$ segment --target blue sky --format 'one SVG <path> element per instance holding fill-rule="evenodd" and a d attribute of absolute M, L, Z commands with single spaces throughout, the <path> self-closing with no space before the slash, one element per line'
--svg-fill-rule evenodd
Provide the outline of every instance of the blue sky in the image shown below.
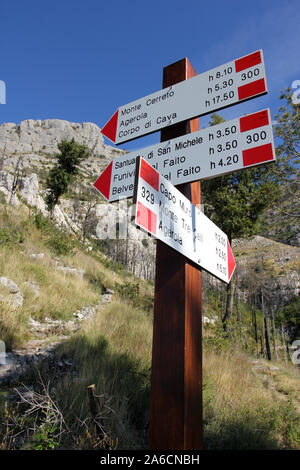
<path fill-rule="evenodd" d="M 198 73 L 205 71 L 261 48 L 264 52 L 269 94 L 220 112 L 226 120 L 270 106 L 273 117 L 280 103 L 279 98 L 280 90 L 300 79 L 299 41 L 300 21 L 299 1 L 263 0 L 242 1 L 158 0 L 147 1 L 55 0 L 48 2 L 34 0 L 2 1 L 0 23 L 1 55 L 0 79 L 5 81 L 7 89 L 6 104 L 0 106 L 0 122 L 19 122 L 27 118 L 38 119 L 58 118 L 76 122 L 93 121 L 102 128 L 117 107 L 160 89 L 162 82 L 162 67 L 187 56 Z M 159 132 L 149 136 L 124 145 L 124 149 L 139 148 L 159 141 Z M 201 127 L 207 126 L 208 117 L 200 119 Z"/>

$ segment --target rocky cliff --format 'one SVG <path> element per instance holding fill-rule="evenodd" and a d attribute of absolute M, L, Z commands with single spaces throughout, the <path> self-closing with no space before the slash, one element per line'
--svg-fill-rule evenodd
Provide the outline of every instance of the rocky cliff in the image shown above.
<path fill-rule="evenodd" d="M 275 310 L 279 307 L 289 302 L 295 296 L 300 295 L 300 248 L 282 243 L 259 236 L 256 236 L 249 240 L 242 239 L 233 241 L 233 246 L 235 257 L 237 264 L 236 275 L 239 287 L 244 296 L 245 300 L 249 301 L 254 296 L 262 292 L 267 301 L 269 306 Z"/>
<path fill-rule="evenodd" d="M 6 123 L 0 125 L 0 153 L 2 170 L 13 171 L 15 168 L 17 160 L 20 159 L 23 169 L 36 170 L 40 170 L 44 167 L 49 166 L 49 162 L 58 150 L 57 145 L 63 139 L 68 140 L 75 139 L 78 143 L 86 145 L 92 152 L 88 161 L 83 163 L 83 168 L 89 175 L 98 174 L 100 171 L 114 155 L 122 153 L 122 151 L 104 144 L 103 138 L 99 128 L 96 124 L 87 122 L 85 123 L 72 123 L 67 121 L 55 119 L 42 120 L 33 120 L 29 119 L 21 122 L 20 124 Z"/>
<path fill-rule="evenodd" d="M 283 243 L 300 247 L 300 222 L 299 211 L 294 207 L 297 207 L 297 202 L 300 198 L 300 191 L 299 187 L 294 190 L 289 187 L 285 192 L 281 198 L 280 205 L 271 208 L 264 213 L 261 221 L 262 229 L 262 234 L 267 237 Z"/>
<path fill-rule="evenodd" d="M 45 182 L 48 171 L 55 163 L 58 150 L 57 144 L 63 140 L 70 140 L 74 138 L 76 142 L 86 145 L 90 150 L 89 158 L 80 164 L 80 176 L 55 208 L 53 216 L 58 224 L 82 239 L 88 233 L 92 238 L 104 240 L 104 244 L 109 245 L 109 254 L 119 261 L 126 262 L 127 266 L 137 275 L 144 278 L 153 278 L 155 245 L 145 240 L 147 236 L 130 224 L 131 212 L 125 200 L 120 204 L 108 204 L 93 187 L 94 182 L 114 156 L 124 153 L 124 151 L 105 145 L 99 127 L 92 123 L 84 123 L 80 124 L 54 119 L 42 121 L 26 120 L 19 124 L 5 123 L 0 126 L 0 190 L 7 203 L 14 205 L 24 204 L 38 209 L 44 215 L 49 215 L 44 199 L 46 187 Z M 106 243 L 111 238 L 116 237 L 118 231 L 121 239 Z M 126 233 L 131 240 L 125 242 Z"/>

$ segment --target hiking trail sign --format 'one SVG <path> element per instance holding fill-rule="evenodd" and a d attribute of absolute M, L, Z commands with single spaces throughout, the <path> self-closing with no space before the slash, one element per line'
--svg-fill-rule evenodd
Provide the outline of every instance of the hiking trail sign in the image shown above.
<path fill-rule="evenodd" d="M 266 76 L 262 49 L 252 53 L 180 82 L 120 107 L 101 130 L 102 134 L 117 145 L 156 131 L 168 126 L 199 116 L 204 115 L 258 96 L 267 93 Z"/>
<path fill-rule="evenodd" d="M 223 281 L 229 283 L 236 265 L 230 245 L 226 234 L 222 231 L 178 190 L 141 157 L 137 161 L 136 192 L 134 197 L 135 209 L 135 223 L 139 227 L 173 248 L 192 261 Z"/>
<path fill-rule="evenodd" d="M 154 309 L 149 442 L 149 449 L 154 450 L 194 450 L 203 448 L 202 385 L 202 304 L 201 267 L 228 284 L 235 269 L 235 262 L 227 236 L 195 206 L 201 203 L 200 180 L 275 160 L 270 111 L 265 110 L 199 131 L 198 117 L 267 93 L 267 87 L 262 49 L 198 75 L 186 57 L 163 68 L 163 89 L 119 108 L 104 127 L 101 132 L 117 145 L 162 129 L 160 144 L 114 159 L 93 185 L 110 201 L 132 196 L 134 191 L 136 225 L 157 238 Z M 179 185 L 178 190 L 173 184 Z"/>
<path fill-rule="evenodd" d="M 186 135 L 114 158 L 95 182 L 94 187 L 110 202 L 133 196 L 136 159 L 139 155 L 147 160 L 159 173 L 175 185 L 211 178 L 252 166 L 268 163 L 276 160 L 270 111 L 267 109 L 216 125 Z"/>

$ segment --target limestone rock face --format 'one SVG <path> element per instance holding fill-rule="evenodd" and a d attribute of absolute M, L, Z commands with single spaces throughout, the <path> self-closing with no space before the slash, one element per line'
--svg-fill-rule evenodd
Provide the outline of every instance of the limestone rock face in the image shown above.
<path fill-rule="evenodd" d="M 10 192 L 13 184 L 13 176 L 5 171 L 0 171 L 0 186 L 4 189 Z"/>
<path fill-rule="evenodd" d="M 74 139 L 77 143 L 88 146 L 90 153 L 89 157 L 80 164 L 81 168 L 86 176 L 91 176 L 96 179 L 114 156 L 124 153 L 124 151 L 105 144 L 99 127 L 95 124 L 90 122 L 78 123 L 74 123 L 58 119 L 36 120 L 28 119 L 19 124 L 7 123 L 0 125 L 0 171 L 4 170 L 14 175 L 17 165 L 20 174 L 28 176 L 31 173 L 37 173 L 39 176 L 46 173 L 56 161 L 55 156 L 59 151 L 58 144 L 63 140 L 69 140 Z"/>
<path fill-rule="evenodd" d="M 17 191 L 21 201 L 25 202 L 29 206 L 38 210 L 45 216 L 49 215 L 49 213 L 45 202 L 40 192 L 38 179 L 36 174 L 34 172 L 28 176 L 18 178 Z M 12 193 L 13 180 L 13 176 L 7 172 L 1 170 L 0 175 L 0 190 L 4 195 L 7 203 L 14 205 L 19 205 L 20 203 L 16 193 Z M 53 216 L 58 226 L 70 229 L 75 233 L 79 232 L 79 228 L 61 208 L 58 204 L 54 209 Z"/>
<path fill-rule="evenodd" d="M 259 236 L 256 236 L 251 239 L 237 239 L 233 241 L 233 246 L 234 252 L 237 262 L 236 275 L 238 276 L 239 286 L 243 293 L 245 300 L 249 300 L 259 281 L 259 286 L 263 286 L 265 298 L 267 297 L 269 303 L 275 311 L 279 306 L 290 302 L 292 298 L 300 294 L 300 251 L 299 247 L 287 245 L 282 243 Z"/>
<path fill-rule="evenodd" d="M 13 152 L 24 153 L 36 153 L 40 152 L 49 153 L 54 153 L 58 151 L 57 144 L 64 139 L 71 140 L 73 137 L 78 143 L 87 145 L 92 150 L 95 155 L 100 155 L 104 150 L 104 143 L 102 135 L 97 125 L 89 122 L 81 123 L 72 123 L 64 120 L 54 119 L 43 120 L 45 121 L 29 119 L 21 122 L 19 125 L 12 123 L 5 123 L 0 126 L 0 150 L 4 151 L 9 154 Z"/>
<path fill-rule="evenodd" d="M 30 176 L 22 178 L 19 183 L 20 195 L 23 201 L 25 201 L 29 206 L 37 208 L 40 211 L 45 215 L 46 213 L 46 205 L 43 199 L 39 193 L 39 185 L 37 176 L 34 172 Z"/>
<path fill-rule="evenodd" d="M 12 175 L 5 171 L 0 171 L 0 192 L 4 195 L 5 199 L 6 202 L 11 204 L 15 206 L 17 206 L 20 204 L 18 199 L 16 195 L 12 192 L 13 184 L 14 179 Z"/>

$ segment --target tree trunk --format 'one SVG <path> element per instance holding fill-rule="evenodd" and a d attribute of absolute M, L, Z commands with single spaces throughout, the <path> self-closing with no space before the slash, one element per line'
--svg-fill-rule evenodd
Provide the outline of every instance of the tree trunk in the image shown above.
<path fill-rule="evenodd" d="M 258 344 L 258 336 L 257 327 L 256 308 L 256 295 L 253 295 L 255 296 L 251 298 L 252 314 L 252 319 L 253 333 L 256 345 L 256 353 L 257 357 L 259 357 Z"/>
<path fill-rule="evenodd" d="M 221 291 L 221 312 L 220 316 L 221 317 L 220 319 L 222 323 L 223 314 L 225 315 L 226 296 L 226 292 L 223 287 Z"/>
<path fill-rule="evenodd" d="M 263 332 L 260 336 L 261 353 L 261 356 L 264 357 L 265 357 L 264 342 L 263 337 L 264 339 L 264 334 Z"/>
<path fill-rule="evenodd" d="M 239 297 L 237 289 L 236 290 L 235 294 L 236 300 L 235 298 L 236 302 L 236 308 L 237 320 L 240 324 L 241 320 L 241 317 L 239 301 Z"/>
<path fill-rule="evenodd" d="M 19 167 L 21 159 L 20 157 L 17 161 L 16 166 L 14 172 L 13 180 L 11 190 L 10 198 L 8 203 L 10 204 L 12 203 L 12 199 L 15 194 L 16 193 L 19 181 Z"/>
<path fill-rule="evenodd" d="M 124 264 L 127 270 L 128 268 L 128 227 L 126 230 L 125 250 L 125 259 Z"/>
<path fill-rule="evenodd" d="M 265 326 L 265 341 L 266 343 L 267 357 L 270 362 L 272 360 L 271 353 L 270 342 L 269 335 L 269 331 L 268 320 L 265 316 L 264 320 Z"/>
<path fill-rule="evenodd" d="M 239 328 L 239 332 L 240 338 L 242 341 L 242 332 L 241 317 L 240 306 L 238 290 L 236 287 L 235 297 L 236 303 L 236 309 L 237 321 Z"/>
<path fill-rule="evenodd" d="M 281 324 L 282 340 L 284 355 L 285 363 L 286 365 L 288 361 L 287 360 L 286 344 L 285 339 L 284 328 L 282 324 Z"/>
<path fill-rule="evenodd" d="M 254 329 L 254 333 L 256 344 L 258 343 L 257 325 L 256 307 L 256 296 L 254 299 L 254 303 L 252 307 L 253 323 Z"/>
<path fill-rule="evenodd" d="M 264 297 L 262 289 L 261 290 L 261 301 L 263 318 L 264 336 L 266 347 L 267 356 L 268 360 L 272 360 L 271 356 L 270 339 L 269 330 L 268 319 L 265 314 L 265 308 Z"/>
<path fill-rule="evenodd" d="M 274 310 L 272 307 L 272 314 L 271 312 L 272 318 L 272 324 L 273 334 L 274 340 L 273 338 L 274 344 L 274 355 L 276 355 L 276 359 L 277 361 L 279 360 L 277 344 L 276 335 L 275 323 L 274 314 Z"/>
<path fill-rule="evenodd" d="M 262 351 L 264 359 L 266 355 L 265 342 L 265 322 L 264 305 L 264 300 L 262 290 L 261 292 L 261 301 L 262 319 Z"/>
<path fill-rule="evenodd" d="M 225 313 L 222 319 L 223 327 L 224 331 L 227 331 L 227 324 L 228 320 L 232 317 L 233 303 L 234 299 L 235 285 L 234 281 L 232 281 L 227 285 L 226 300 L 226 308 Z"/>

